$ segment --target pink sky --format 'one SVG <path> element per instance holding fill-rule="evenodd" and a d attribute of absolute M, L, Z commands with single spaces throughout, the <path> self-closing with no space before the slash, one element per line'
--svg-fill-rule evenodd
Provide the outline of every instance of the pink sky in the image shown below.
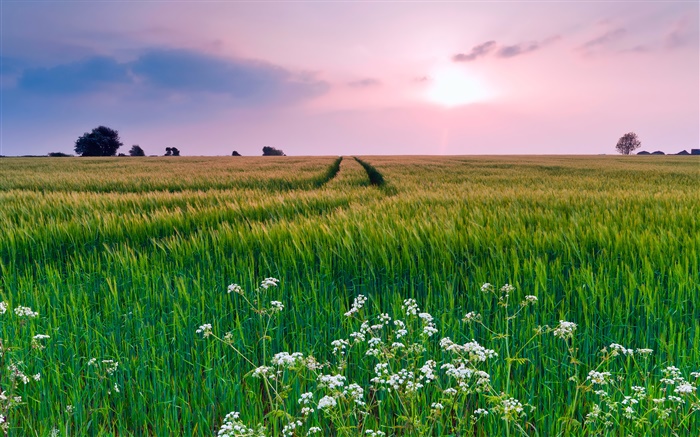
<path fill-rule="evenodd" d="M 86 2 L 4 2 L 2 6 L 2 154 L 13 155 L 71 152 L 76 137 L 102 123 L 120 131 L 125 153 L 132 144 L 140 144 L 148 154 L 163 154 L 165 147 L 177 147 L 186 155 L 230 155 L 232 149 L 246 155 L 259 155 L 266 144 L 282 149 L 289 155 L 390 154 L 583 154 L 614 153 L 616 140 L 627 131 L 638 133 L 644 149 L 671 152 L 700 147 L 699 7 L 697 2 Z"/>

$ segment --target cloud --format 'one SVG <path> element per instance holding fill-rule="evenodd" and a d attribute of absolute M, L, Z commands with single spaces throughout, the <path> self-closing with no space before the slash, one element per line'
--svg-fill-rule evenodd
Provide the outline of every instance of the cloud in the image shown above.
<path fill-rule="evenodd" d="M 622 28 L 615 28 L 617 29 L 610 30 L 597 37 L 590 40 L 586 42 L 576 49 L 583 52 L 590 52 L 606 46 L 613 42 L 617 41 L 627 33 L 626 29 Z"/>
<path fill-rule="evenodd" d="M 189 93 L 201 92 L 225 95 L 238 100 L 263 102 L 296 100 L 321 94 L 328 89 L 328 84 L 314 78 L 310 73 L 294 73 L 281 67 L 258 61 L 220 58 L 186 50 L 154 50 L 143 55 L 130 65 L 134 75 L 148 85 L 158 89 Z"/>
<path fill-rule="evenodd" d="M 561 38 L 559 34 L 540 41 L 534 41 L 526 42 L 510 45 L 499 45 L 493 40 L 481 44 L 476 46 L 467 54 L 460 53 L 453 56 L 452 60 L 455 62 L 466 62 L 473 61 L 479 58 L 489 55 L 493 52 L 496 57 L 504 59 L 511 58 L 539 50 Z"/>
<path fill-rule="evenodd" d="M 19 89 L 28 92 L 49 94 L 78 95 L 113 89 L 117 85 L 126 86 L 127 90 L 144 98 L 175 95 L 215 95 L 246 104 L 288 103 L 312 97 L 324 93 L 329 87 L 327 83 L 317 79 L 312 73 L 294 72 L 265 62 L 243 59 L 221 58 L 189 50 L 172 50 L 154 49 L 146 52 L 129 62 L 119 62 L 113 58 L 98 56 L 49 68 L 28 69 L 21 73 L 18 82 Z"/>
<path fill-rule="evenodd" d="M 539 49 L 540 45 L 536 42 L 532 42 L 528 43 L 523 43 L 515 45 L 505 46 L 501 47 L 497 52 L 497 56 L 501 58 L 509 58 L 513 57 L 534 51 Z"/>
<path fill-rule="evenodd" d="M 501 46 L 498 50 L 496 54 L 499 58 L 511 58 L 532 52 L 540 49 L 562 38 L 558 35 L 556 35 L 539 42 L 535 41 L 505 46 Z"/>
<path fill-rule="evenodd" d="M 364 78 L 359 80 L 348 82 L 348 86 L 355 88 L 364 88 L 380 86 L 382 83 L 378 79 L 372 78 Z"/>
<path fill-rule="evenodd" d="M 492 40 L 478 45 L 473 47 L 471 51 L 467 54 L 461 53 L 454 55 L 452 59 L 455 62 L 468 62 L 476 60 L 478 58 L 485 56 L 490 52 L 496 47 L 496 42 Z"/>
<path fill-rule="evenodd" d="M 72 94 L 96 91 L 109 85 L 129 83 L 133 80 L 129 77 L 127 65 L 118 63 L 114 58 L 96 56 L 79 61 L 60 65 L 49 68 L 32 68 L 23 71 L 18 80 L 19 89 L 36 93 L 61 94 Z"/>
<path fill-rule="evenodd" d="M 691 34 L 690 24 L 688 18 L 683 18 L 675 23 L 671 30 L 664 36 L 664 47 L 668 49 L 675 49 L 686 45 L 692 41 L 697 41 L 697 35 L 693 38 Z"/>

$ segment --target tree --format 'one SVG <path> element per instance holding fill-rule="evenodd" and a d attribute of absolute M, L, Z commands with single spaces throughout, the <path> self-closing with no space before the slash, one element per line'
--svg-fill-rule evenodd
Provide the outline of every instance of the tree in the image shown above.
<path fill-rule="evenodd" d="M 175 147 L 166 147 L 166 152 L 164 156 L 180 156 L 180 150 Z"/>
<path fill-rule="evenodd" d="M 231 156 L 243 156 L 240 153 L 234 150 L 235 151 L 233 151 Z"/>
<path fill-rule="evenodd" d="M 133 157 L 140 156 L 145 156 L 145 151 L 138 145 L 133 145 L 129 152 L 129 155 Z"/>
<path fill-rule="evenodd" d="M 118 132 L 108 127 L 100 126 L 78 138 L 75 143 L 75 152 L 82 156 L 115 156 L 118 149 L 124 144 L 120 140 Z"/>
<path fill-rule="evenodd" d="M 273 147 L 266 146 L 262 148 L 263 154 L 263 156 L 286 156 L 282 150 L 277 149 Z"/>
<path fill-rule="evenodd" d="M 616 146 L 617 151 L 622 154 L 627 155 L 641 146 L 641 142 L 633 131 L 629 133 L 627 133 L 620 138 Z"/>

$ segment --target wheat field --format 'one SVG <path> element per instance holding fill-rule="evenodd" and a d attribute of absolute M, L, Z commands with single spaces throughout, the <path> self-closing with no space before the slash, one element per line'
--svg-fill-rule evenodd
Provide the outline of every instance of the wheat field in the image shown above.
<path fill-rule="evenodd" d="M 240 412 L 242 422 L 267 426 L 269 435 L 308 435 L 316 426 L 320 435 L 624 435 L 699 435 L 700 426 L 697 392 L 700 351 L 700 163 L 695 157 L 523 156 L 445 157 L 425 156 L 322 157 L 6 158 L 0 160 L 0 298 L 7 308 L 0 316 L 2 346 L 0 390 L 21 397 L 21 402 L 0 401 L 0 421 L 12 436 L 127 436 L 215 436 L 230 411 Z M 428 355 L 447 358 L 439 343 L 444 335 L 459 343 L 474 340 L 498 354 L 499 361 L 478 363 L 490 376 L 489 391 L 470 391 L 447 413 L 442 411 L 448 377 L 440 374 L 420 392 L 382 391 L 370 382 L 381 356 L 399 357 L 388 348 L 373 356 L 349 351 L 339 362 L 332 342 L 357 331 L 347 315 L 358 295 L 366 296 L 369 314 L 401 314 L 410 298 L 433 317 L 437 335 L 419 336 L 425 351 L 401 363 L 420 367 Z M 271 414 L 269 397 L 261 394 L 265 384 L 250 373 L 280 352 L 302 352 L 364 383 L 367 408 L 362 414 L 327 407 L 295 429 L 287 428 L 302 392 L 314 392 L 301 380 L 290 379 L 275 405 L 288 413 Z M 629 403 L 602 404 L 590 371 L 609 372 L 621 394 L 644 385 L 648 395 L 628 413 Z M 285 307 L 273 317 L 248 305 L 242 293 L 227 293 L 230 283 L 252 292 L 268 277 L 280 279 L 265 295 Z M 600 359 L 611 344 L 654 352 L 641 358 Z M 500 395 L 517 399 L 525 409 L 510 416 L 496 399 Z M 654 381 L 671 365 L 681 370 L 662 391 Z M 608 409 L 610 426 L 593 421 L 594 404 Z M 554 331 L 561 320 L 577 324 L 573 338 Z M 9 309 L 26 306 L 39 314 L 32 318 Z M 221 342 L 196 333 L 204 323 Z M 519 308 L 525 296 L 534 296 L 535 307 Z M 494 299 L 481 291 L 484 283 L 494 284 Z M 328 393 L 340 409 L 344 394 Z M 17 372 L 41 377 L 23 383 Z M 462 418 L 465 431 L 447 431 Z M 668 397 L 674 387 L 687 387 L 675 392 L 683 403 Z M 468 312 L 479 313 L 479 323 L 469 323 Z M 480 408 L 491 413 L 481 419 L 473 412 Z M 501 318 L 501 309 L 518 315 Z"/>

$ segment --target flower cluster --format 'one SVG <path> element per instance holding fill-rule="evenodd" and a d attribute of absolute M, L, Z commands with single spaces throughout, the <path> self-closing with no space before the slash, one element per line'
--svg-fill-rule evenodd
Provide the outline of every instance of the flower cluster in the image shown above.
<path fill-rule="evenodd" d="M 573 335 L 577 328 L 577 324 L 576 323 L 560 320 L 558 325 L 553 331 L 553 336 L 563 339 L 569 339 L 573 337 Z"/>
<path fill-rule="evenodd" d="M 240 412 L 231 412 L 226 415 L 222 424 L 217 434 L 218 437 L 241 437 L 245 436 L 254 437 L 265 437 L 265 431 L 263 426 L 261 425 L 256 428 L 251 428 L 245 425 L 240 419 Z"/>
<path fill-rule="evenodd" d="M 362 309 L 367 299 L 364 295 L 358 295 L 353 302 L 351 309 L 347 311 L 347 312 L 343 314 L 347 317 L 349 317 L 356 313 L 361 309 Z"/>
<path fill-rule="evenodd" d="M 261 418 L 276 434 L 290 437 L 330 434 L 382 436 L 400 429 L 407 435 L 436 435 L 437 430 L 444 435 L 467 435 L 483 423 L 486 430 L 497 424 L 526 434 L 534 426 L 528 418 L 534 407 L 516 398 L 510 390 L 518 384 L 511 380 L 516 368 L 531 361 L 517 355 L 538 335 L 549 333 L 560 339 L 572 341 L 578 328 L 576 323 L 562 320 L 554 327 L 537 327 L 528 342 L 518 345 L 516 317 L 538 302 L 538 296 L 524 295 L 517 306 L 508 306 L 515 297 L 515 287 L 506 284 L 498 288 L 486 282 L 480 290 L 494 295 L 492 306 L 483 308 L 485 317 L 475 311 L 466 312 L 463 319 L 472 335 L 458 332 L 451 337 L 433 338 L 439 329 L 433 315 L 420 309 L 416 299 L 403 299 L 403 315 L 381 312 L 367 318 L 364 313 L 368 300 L 364 295 L 357 295 L 343 320 L 350 332 L 330 342 L 333 356 L 322 364 L 300 352 L 278 352 L 260 366 L 245 356 L 252 369 L 248 375 L 260 379 L 266 409 L 276 413 Z M 615 342 L 603 349 L 601 364 L 587 372 L 585 381 L 578 381 L 579 370 L 565 377 L 575 383 L 574 403 L 568 410 L 571 416 L 559 418 L 561 423 L 574 423 L 571 419 L 585 416 L 585 434 L 627 434 L 651 423 L 660 430 L 673 429 L 674 424 L 687 423 L 690 416 L 700 410 L 697 388 L 700 372 L 693 372 L 688 379 L 674 366 L 666 366 L 658 385 L 644 378 L 627 379 L 615 365 L 631 366 L 652 354 L 652 349 L 625 347 Z M 252 429 L 243 424 L 238 413 L 229 413 L 219 431 L 220 436 L 262 436 L 268 430 L 262 425 Z M 280 301 L 271 301 L 269 310 L 266 305 L 251 306 L 260 317 L 269 317 L 261 326 L 269 326 L 273 313 L 285 307 Z M 500 333 L 485 324 L 492 318 L 491 307 L 504 313 L 505 329 Z M 210 325 L 204 324 L 196 332 L 225 342 L 241 355 L 232 342 L 215 336 Z M 577 358 L 573 340 L 568 347 L 572 369 L 585 364 Z M 277 281 L 267 277 L 257 292 L 277 285 Z M 241 295 L 250 303 L 240 288 L 232 284 L 228 290 Z M 493 340 L 498 345 L 491 349 L 479 342 Z M 265 330 L 257 344 L 265 344 Z"/>

